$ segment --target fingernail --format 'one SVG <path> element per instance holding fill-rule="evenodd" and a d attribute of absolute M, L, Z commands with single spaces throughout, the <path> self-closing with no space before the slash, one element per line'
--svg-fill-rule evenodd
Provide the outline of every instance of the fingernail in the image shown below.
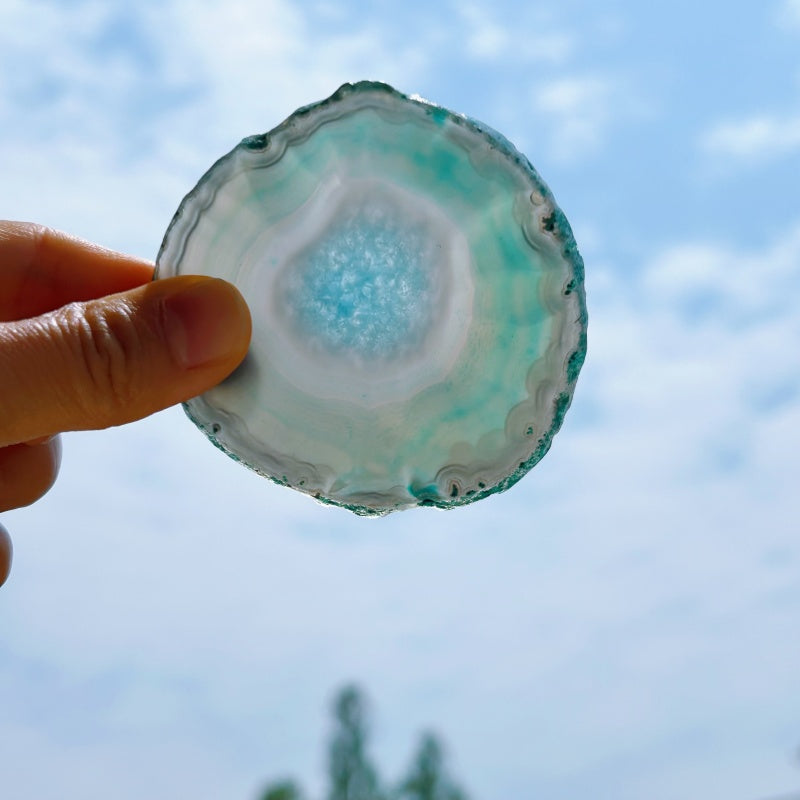
<path fill-rule="evenodd" d="M 236 289 L 225 281 L 210 278 L 198 280 L 164 299 L 164 324 L 170 348 L 175 361 L 184 368 L 190 369 L 230 357 L 246 346 L 249 329 L 249 316 L 246 304 Z"/>

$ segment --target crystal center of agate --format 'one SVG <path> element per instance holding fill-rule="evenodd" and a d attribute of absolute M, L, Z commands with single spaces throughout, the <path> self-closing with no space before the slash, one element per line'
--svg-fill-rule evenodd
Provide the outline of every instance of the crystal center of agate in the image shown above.
<path fill-rule="evenodd" d="M 297 338 L 306 338 L 309 348 L 319 350 L 331 357 L 343 358 L 367 366 L 376 361 L 406 357 L 419 348 L 432 327 L 440 265 L 430 259 L 429 226 L 422 223 L 410 224 L 399 214 L 396 205 L 383 198 L 381 202 L 342 210 L 318 239 L 308 245 L 282 277 L 280 291 L 282 306 Z"/>
<path fill-rule="evenodd" d="M 436 204 L 388 179 L 346 179 L 335 168 L 324 174 L 311 196 L 256 239 L 242 260 L 240 285 L 251 306 L 254 327 L 270 364 L 286 380 L 303 392 L 371 407 L 409 397 L 438 377 L 446 376 L 463 348 L 472 316 L 474 288 L 469 247 L 463 234 Z"/>

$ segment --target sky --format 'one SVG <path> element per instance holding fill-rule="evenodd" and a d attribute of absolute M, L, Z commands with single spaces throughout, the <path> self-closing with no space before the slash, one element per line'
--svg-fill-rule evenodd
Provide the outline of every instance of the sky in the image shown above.
<path fill-rule="evenodd" d="M 346 80 L 380 79 L 481 120 L 505 134 L 534 163 L 570 220 L 586 265 L 590 351 L 565 423 L 546 458 L 512 490 L 460 510 L 409 510 L 378 521 L 361 519 L 260 479 L 215 450 L 177 407 L 121 429 L 65 435 L 62 477 L 42 502 L 1 517 L 16 541 L 14 570 L 0 597 L 0 793 L 7 798 L 237 798 L 253 800 L 268 780 L 294 775 L 318 798 L 323 789 L 329 701 L 339 686 L 356 680 L 373 699 L 373 755 L 387 779 L 402 772 L 419 731 L 432 727 L 445 738 L 453 771 L 474 800 L 701 800 L 758 800 L 800 791 L 800 200 L 800 2 L 509 2 L 162 0 L 155 2 L 0 0 L 0 217 L 38 222 L 152 260 L 173 212 L 206 169 L 244 136 L 269 130 L 299 106 L 326 97 Z"/>

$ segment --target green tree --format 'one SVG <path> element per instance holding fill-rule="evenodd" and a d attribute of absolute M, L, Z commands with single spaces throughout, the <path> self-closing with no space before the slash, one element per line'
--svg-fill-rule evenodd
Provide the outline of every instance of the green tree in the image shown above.
<path fill-rule="evenodd" d="M 328 770 L 329 786 L 325 800 L 468 800 L 467 795 L 453 783 L 446 770 L 443 747 L 435 736 L 429 733 L 422 736 L 407 774 L 393 791 L 382 788 L 377 771 L 368 757 L 367 746 L 369 732 L 367 702 L 357 686 L 348 686 L 338 694 L 333 704 L 334 726 L 329 745 Z M 259 800 L 303 800 L 303 793 L 297 784 L 290 780 L 268 785 Z"/>
<path fill-rule="evenodd" d="M 329 750 L 329 783 L 328 800 L 383 800 L 385 793 L 381 790 L 377 772 L 367 757 L 366 746 L 368 734 L 366 701 L 356 687 L 350 686 L 342 690 L 334 704 L 335 727 Z"/>
<path fill-rule="evenodd" d="M 268 786 L 261 796 L 260 800 L 302 800 L 303 795 L 298 786 L 292 781 L 283 781 Z"/>
<path fill-rule="evenodd" d="M 396 800 L 468 800 L 464 792 L 453 783 L 446 771 L 443 748 L 438 740 L 433 734 L 427 733 L 421 737 L 417 752 L 407 775 L 400 785 L 395 795 Z"/>

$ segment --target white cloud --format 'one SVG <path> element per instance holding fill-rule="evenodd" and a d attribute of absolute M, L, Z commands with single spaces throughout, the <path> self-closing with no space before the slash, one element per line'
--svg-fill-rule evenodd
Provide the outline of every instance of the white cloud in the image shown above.
<path fill-rule="evenodd" d="M 512 35 L 510 30 L 501 26 L 492 20 L 485 9 L 475 4 L 458 4 L 458 11 L 468 29 L 466 40 L 467 49 L 473 57 L 482 58 L 494 58 L 504 54 L 512 39 Z"/>
<path fill-rule="evenodd" d="M 191 3 L 179 0 L 164 4 L 142 4 L 133 10 L 93 0 L 76 5 L 11 3 L 0 9 L 0 124 L 4 128 L 0 167 L 6 184 L 16 186 L 15 195 L 0 199 L 0 213 L 13 218 L 33 218 L 93 239 L 99 236 L 106 245 L 154 257 L 161 234 L 181 198 L 210 165 L 244 136 L 270 129 L 299 106 L 327 96 L 345 81 L 369 77 L 385 79 L 407 90 L 418 89 L 418 77 L 426 59 L 419 42 L 396 36 L 392 27 L 368 21 L 331 35 L 300 7 L 282 0 Z M 142 221 L 133 239 L 126 218 L 133 213 Z"/>
<path fill-rule="evenodd" d="M 772 161 L 797 155 L 800 151 L 800 113 L 795 102 L 790 102 L 784 110 L 766 110 L 720 120 L 708 127 L 699 137 L 699 146 L 707 154 L 713 157 L 757 166 Z M 800 0 L 782 0 L 775 8 L 773 18 L 779 27 L 791 33 L 800 32 Z"/>
<path fill-rule="evenodd" d="M 702 148 L 712 155 L 761 162 L 776 159 L 800 152 L 800 115 L 760 115 L 716 124 L 701 137 Z"/>
<path fill-rule="evenodd" d="M 558 78 L 538 86 L 533 93 L 533 108 L 548 121 L 551 132 L 551 147 L 555 155 L 560 159 L 568 161 L 578 160 L 596 151 L 603 143 L 612 124 L 619 119 L 620 105 L 619 99 L 622 94 L 618 85 L 607 77 L 591 75 Z"/>
<path fill-rule="evenodd" d="M 193 62 L 209 89 L 209 123 L 246 134 L 263 131 L 271 127 L 298 106 L 327 96 L 343 82 L 365 78 L 378 78 L 396 82 L 401 88 L 413 83 L 421 64 L 419 51 L 412 39 L 394 41 L 393 33 L 387 25 L 379 27 L 369 20 L 334 34 L 328 34 L 324 25 L 316 27 L 311 16 L 299 6 L 280 0 L 271 0 L 267 5 L 249 0 L 226 2 L 219 0 L 201 5 L 183 0 L 174 0 L 169 9 L 174 20 L 173 31 L 180 25 L 181 36 L 178 42 L 164 41 L 163 50 L 176 49 L 175 57 Z"/>
<path fill-rule="evenodd" d="M 787 28 L 800 30 L 800 0 L 783 0 L 780 4 L 778 10 L 778 22 Z"/>
<path fill-rule="evenodd" d="M 574 51 L 573 36 L 562 29 L 555 28 L 551 25 L 537 25 L 516 12 L 514 21 L 503 24 L 497 21 L 495 5 L 471 2 L 454 4 L 455 12 L 464 25 L 464 45 L 469 56 L 480 61 L 495 61 L 513 59 L 518 63 L 527 61 L 562 62 Z"/>
<path fill-rule="evenodd" d="M 645 283 L 651 298 L 656 298 L 676 309 L 693 305 L 690 314 L 702 320 L 709 311 L 720 326 L 741 325 L 741 320 L 776 318 L 780 312 L 789 314 L 791 310 L 791 292 L 776 291 L 776 287 L 789 287 L 800 282 L 800 229 L 789 229 L 779 241 L 764 250 L 751 253 L 742 253 L 730 247 L 713 243 L 688 243 L 668 249 L 653 262 L 648 270 Z"/>

